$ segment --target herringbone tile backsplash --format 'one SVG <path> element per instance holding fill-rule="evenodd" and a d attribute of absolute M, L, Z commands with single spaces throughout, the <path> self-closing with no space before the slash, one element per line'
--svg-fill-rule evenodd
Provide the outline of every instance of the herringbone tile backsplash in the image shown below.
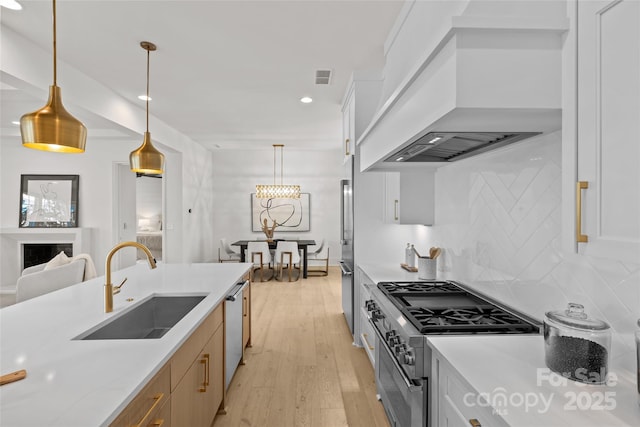
<path fill-rule="evenodd" d="M 564 309 L 568 302 L 582 303 L 588 315 L 608 321 L 614 331 L 613 352 L 629 350 L 636 347 L 630 337 L 640 316 L 640 265 L 571 254 L 563 251 L 561 243 L 562 218 L 561 211 L 562 166 L 560 131 L 552 134 L 530 139 L 508 148 L 454 163 L 439 169 L 436 175 L 436 224 L 430 231 L 432 240 L 445 250 L 438 266 L 440 277 L 458 280 L 540 320 L 546 311 Z"/>

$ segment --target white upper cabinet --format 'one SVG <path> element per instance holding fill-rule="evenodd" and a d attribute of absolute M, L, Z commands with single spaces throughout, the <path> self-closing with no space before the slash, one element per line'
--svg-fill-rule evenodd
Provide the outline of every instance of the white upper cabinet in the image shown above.
<path fill-rule="evenodd" d="M 350 156 L 355 154 L 356 144 L 356 140 L 364 130 L 368 124 L 376 110 L 382 86 L 382 78 L 378 72 L 356 72 L 352 76 L 345 95 L 342 106 L 343 129 L 343 147 L 345 156 Z"/>
<path fill-rule="evenodd" d="M 384 199 L 383 218 L 385 223 L 413 225 L 433 225 L 435 208 L 435 169 L 429 168 L 404 170 L 401 172 L 386 172 L 384 182 Z"/>
<path fill-rule="evenodd" d="M 346 100 L 345 101 L 342 112 L 343 114 L 343 140 L 344 156 L 350 156 L 354 154 L 355 144 L 355 98 L 352 90 L 350 91 Z"/>
<path fill-rule="evenodd" d="M 631 0 L 599 1 L 577 1 L 577 92 L 575 98 L 577 102 L 577 137 L 569 139 L 577 153 L 573 155 L 576 180 L 573 184 L 575 193 L 575 216 L 567 222 L 574 224 L 573 231 L 578 253 L 586 255 L 640 263 L 640 2 Z"/>

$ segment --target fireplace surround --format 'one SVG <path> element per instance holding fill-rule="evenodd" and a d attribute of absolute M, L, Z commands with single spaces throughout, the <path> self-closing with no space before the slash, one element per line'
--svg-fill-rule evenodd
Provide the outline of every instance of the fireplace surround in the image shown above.
<path fill-rule="evenodd" d="M 91 253 L 91 228 L 44 228 L 36 229 L 14 228 L 1 228 L 0 233 L 0 250 L 3 255 L 0 259 L 0 288 L 7 290 L 15 289 L 15 284 L 25 266 L 24 253 L 24 245 L 38 245 L 42 244 L 51 245 L 58 244 L 71 246 L 71 254 L 76 255 L 82 253 Z M 65 248 L 56 251 L 53 255 L 47 258 L 50 259 Z M 65 251 L 69 257 L 71 255 Z"/>

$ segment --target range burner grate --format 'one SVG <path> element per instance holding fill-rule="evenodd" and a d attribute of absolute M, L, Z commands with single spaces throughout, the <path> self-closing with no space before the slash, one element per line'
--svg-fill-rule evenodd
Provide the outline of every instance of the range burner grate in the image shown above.
<path fill-rule="evenodd" d="M 378 287 L 389 296 L 395 296 L 407 294 L 421 294 L 448 293 L 459 293 L 464 291 L 461 288 L 449 282 L 382 282 L 377 285 Z"/>
<path fill-rule="evenodd" d="M 440 334 L 471 333 L 527 333 L 536 331 L 536 327 L 510 313 L 492 305 L 436 309 L 421 307 L 405 307 L 405 314 L 410 321 L 421 333 Z"/>

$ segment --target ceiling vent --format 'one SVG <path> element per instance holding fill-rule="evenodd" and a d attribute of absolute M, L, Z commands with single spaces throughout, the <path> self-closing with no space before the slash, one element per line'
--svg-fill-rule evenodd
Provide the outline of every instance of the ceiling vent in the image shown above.
<path fill-rule="evenodd" d="M 331 76 L 332 73 L 331 70 L 316 70 L 315 77 L 315 84 L 320 85 L 326 85 L 330 84 Z"/>

